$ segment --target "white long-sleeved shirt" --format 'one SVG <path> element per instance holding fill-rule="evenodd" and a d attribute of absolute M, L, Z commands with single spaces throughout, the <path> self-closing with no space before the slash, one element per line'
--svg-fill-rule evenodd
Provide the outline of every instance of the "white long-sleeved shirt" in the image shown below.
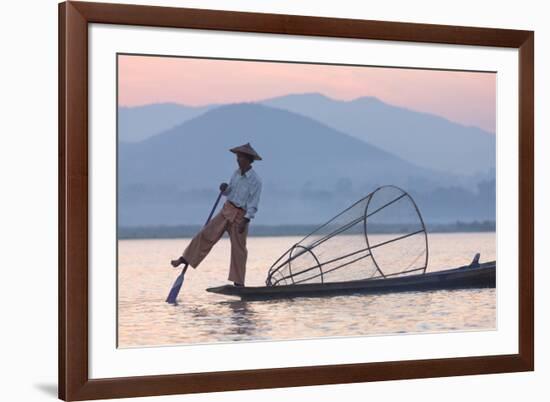
<path fill-rule="evenodd" d="M 228 187 L 223 194 L 227 196 L 227 199 L 238 207 L 242 208 L 246 211 L 245 218 L 253 219 L 257 211 L 262 187 L 262 183 L 260 178 L 255 171 L 251 168 L 242 176 L 240 169 L 237 169 L 232 176 Z"/>

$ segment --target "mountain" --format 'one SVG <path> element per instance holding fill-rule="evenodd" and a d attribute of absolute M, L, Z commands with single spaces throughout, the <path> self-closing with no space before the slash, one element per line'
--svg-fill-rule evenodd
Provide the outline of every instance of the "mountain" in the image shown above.
<path fill-rule="evenodd" d="M 454 181 L 453 176 L 416 166 L 386 151 L 299 114 L 258 104 L 234 104 L 215 108 L 164 132 L 137 143 L 119 143 L 119 222 L 122 226 L 142 224 L 199 223 L 207 213 L 208 205 L 216 196 L 218 184 L 227 180 L 236 168 L 235 156 L 228 149 L 250 141 L 264 159 L 253 164 L 264 182 L 261 209 L 267 212 L 258 214 L 258 223 L 317 223 L 323 221 L 380 185 L 389 183 L 404 186 L 421 183 L 433 187 Z"/>
<path fill-rule="evenodd" d="M 173 103 L 160 103 L 136 107 L 119 107 L 118 112 L 118 133 L 120 141 L 131 142 L 137 142 L 176 126 L 205 112 L 216 105 L 211 105 L 203 107 L 191 107 Z"/>
<path fill-rule="evenodd" d="M 340 101 L 331 99 L 323 95 L 313 93 L 291 95 L 265 100 L 262 104 L 307 116 L 337 130 L 344 132 L 394 154 L 414 164 L 428 168 L 458 174 L 483 174 L 495 167 L 496 155 L 496 136 L 479 128 L 461 125 L 432 114 L 418 112 L 387 104 L 374 97 L 364 97 L 351 101 Z"/>

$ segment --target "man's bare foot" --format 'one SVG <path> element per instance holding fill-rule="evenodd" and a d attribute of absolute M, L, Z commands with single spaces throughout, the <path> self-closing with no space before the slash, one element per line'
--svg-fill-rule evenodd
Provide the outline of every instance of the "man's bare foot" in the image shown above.
<path fill-rule="evenodd" d="M 187 262 L 182 256 L 175 260 L 173 260 L 171 261 L 171 265 L 175 268 L 182 264 L 187 264 Z"/>

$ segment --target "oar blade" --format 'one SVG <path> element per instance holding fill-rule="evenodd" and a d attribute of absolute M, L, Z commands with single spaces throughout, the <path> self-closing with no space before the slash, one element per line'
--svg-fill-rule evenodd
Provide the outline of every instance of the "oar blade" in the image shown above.
<path fill-rule="evenodd" d="M 188 267 L 187 262 L 181 273 L 176 280 L 170 291 L 168 296 L 165 302 L 172 304 L 176 304 L 177 297 L 183 284 L 184 278 L 185 273 Z M 214 213 L 220 200 L 223 193 L 224 192 L 220 191 L 215 202 L 213 207 L 208 217 L 204 226 L 208 224 Z"/>
<path fill-rule="evenodd" d="M 184 281 L 184 272 L 182 272 L 177 278 L 172 287 L 166 300 L 167 303 L 171 304 L 175 304 L 179 293 Z"/>

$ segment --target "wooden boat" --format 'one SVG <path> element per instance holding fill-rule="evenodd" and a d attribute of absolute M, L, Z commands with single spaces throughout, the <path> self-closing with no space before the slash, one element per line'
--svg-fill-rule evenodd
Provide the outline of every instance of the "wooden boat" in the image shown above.
<path fill-rule="evenodd" d="M 209 292 L 239 297 L 244 300 L 258 300 L 301 297 L 316 297 L 351 294 L 370 294 L 400 292 L 414 292 L 447 289 L 488 288 L 494 288 L 496 284 L 496 261 L 483 263 L 476 267 L 469 265 L 430 273 L 396 277 L 392 277 L 353 281 L 309 284 L 300 284 L 273 286 L 237 287 L 229 285 L 205 289 Z"/>

